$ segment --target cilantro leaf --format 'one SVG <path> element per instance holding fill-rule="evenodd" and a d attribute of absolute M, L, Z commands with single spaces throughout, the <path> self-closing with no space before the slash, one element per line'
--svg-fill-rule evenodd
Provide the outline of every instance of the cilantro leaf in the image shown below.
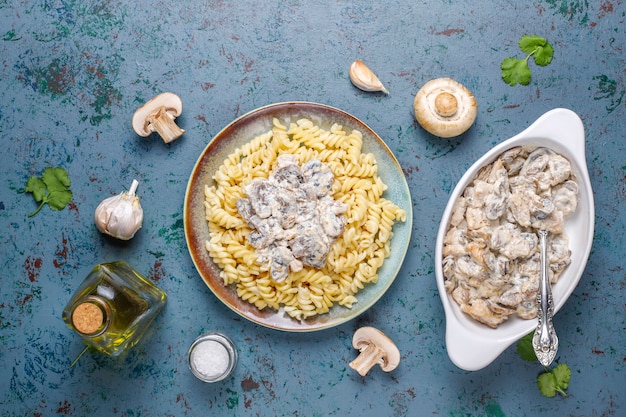
<path fill-rule="evenodd" d="M 501 62 L 502 77 L 505 82 L 510 85 L 513 86 L 517 84 L 528 85 L 531 78 L 531 72 L 527 64 L 527 60 L 525 59 L 506 58 Z"/>
<path fill-rule="evenodd" d="M 526 35 L 521 37 L 518 44 L 523 53 L 529 54 L 533 53 L 536 48 L 545 46 L 548 42 L 545 38 L 534 35 Z"/>
<path fill-rule="evenodd" d="M 526 85 L 530 84 L 531 72 L 528 66 L 528 62 L 531 56 L 536 64 L 540 66 L 546 66 L 551 63 L 554 54 L 554 50 L 552 46 L 545 38 L 534 35 L 530 36 L 527 35 L 520 38 L 518 44 L 520 48 L 527 56 L 523 59 L 518 59 L 510 57 L 503 60 L 501 64 L 502 76 L 503 80 L 508 84 L 512 86 L 517 84 Z"/>
<path fill-rule="evenodd" d="M 551 62 L 554 52 L 552 45 L 544 38 L 537 36 L 523 36 L 519 42 L 520 49 L 528 55 L 533 55 L 534 60 L 537 65 L 544 66 L 548 65 Z"/>
<path fill-rule="evenodd" d="M 31 217 L 35 215 L 42 209 L 45 204 L 48 204 L 51 209 L 56 210 L 62 210 L 71 200 L 73 196 L 72 192 L 69 188 L 71 184 L 67 171 L 59 167 L 55 168 L 49 167 L 44 170 L 41 178 L 32 175 L 28 180 L 24 191 L 32 193 L 35 200 L 40 203 L 37 209 L 28 216 Z"/>
<path fill-rule="evenodd" d="M 25 189 L 26 192 L 32 193 L 34 197 L 37 202 L 41 202 L 45 195 L 46 190 L 46 186 L 44 182 L 40 178 L 33 176 L 28 179 Z"/>
<path fill-rule="evenodd" d="M 538 376 L 537 380 L 537 384 L 541 393 L 546 397 L 550 398 L 556 396 L 556 388 L 557 384 L 554 375 L 550 372 L 544 372 Z"/>
<path fill-rule="evenodd" d="M 552 46 L 547 42 L 546 45 L 542 46 L 536 48 L 533 56 L 535 63 L 540 66 L 546 66 L 551 63 L 554 54 L 554 50 Z"/>
<path fill-rule="evenodd" d="M 571 377 L 571 371 L 567 364 L 563 363 L 553 368 L 551 372 L 555 377 L 556 382 L 558 387 L 564 390 L 568 388 Z M 565 395 L 564 391 L 558 390 L 563 394 Z"/>
<path fill-rule="evenodd" d="M 71 184 L 67 171 L 64 169 L 59 167 L 53 168 L 49 167 L 44 170 L 42 176 L 42 180 L 46 185 L 49 191 L 64 191 L 68 189 Z"/>
<path fill-rule="evenodd" d="M 68 188 L 67 190 L 59 190 L 51 191 L 48 196 L 48 204 L 51 209 L 59 211 L 65 208 L 65 206 L 72 200 L 73 194 Z"/>
<path fill-rule="evenodd" d="M 538 376 L 537 381 L 538 386 L 542 394 L 547 397 L 554 397 L 557 392 L 564 396 L 567 396 L 566 389 L 568 388 L 571 376 L 571 371 L 567 364 L 559 364 L 551 370 L 543 373 Z"/>
<path fill-rule="evenodd" d="M 516 346 L 518 355 L 525 361 L 533 362 L 537 360 L 537 357 L 534 351 L 532 344 L 533 333 L 531 332 L 523 337 L 519 340 Z"/>

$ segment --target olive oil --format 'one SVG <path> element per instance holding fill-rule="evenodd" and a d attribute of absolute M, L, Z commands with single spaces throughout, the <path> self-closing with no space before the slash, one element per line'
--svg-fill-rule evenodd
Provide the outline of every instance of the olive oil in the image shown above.
<path fill-rule="evenodd" d="M 123 260 L 111 263 L 99 264 L 92 270 L 79 287 L 63 311 L 63 321 L 82 337 L 87 344 L 111 356 L 117 356 L 138 343 L 150 324 L 166 304 L 167 294 L 142 276 Z"/>

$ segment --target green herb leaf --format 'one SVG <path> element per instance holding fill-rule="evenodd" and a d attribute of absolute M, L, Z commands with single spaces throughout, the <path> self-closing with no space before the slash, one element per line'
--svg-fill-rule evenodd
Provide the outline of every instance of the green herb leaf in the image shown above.
<path fill-rule="evenodd" d="M 556 380 L 554 376 L 551 372 L 544 372 L 538 376 L 537 380 L 537 384 L 541 393 L 546 397 L 550 398 L 556 396 L 556 384 L 557 386 Z"/>
<path fill-rule="evenodd" d="M 522 51 L 527 54 L 532 54 L 537 47 L 541 47 L 545 46 L 548 42 L 545 38 L 534 35 L 527 35 L 521 37 L 518 43 L 519 46 Z"/>
<path fill-rule="evenodd" d="M 25 189 L 26 192 L 32 193 L 34 197 L 37 202 L 41 202 L 45 195 L 46 189 L 46 185 L 40 178 L 33 176 L 28 179 Z"/>
<path fill-rule="evenodd" d="M 525 36 L 520 39 L 519 44 L 521 50 L 529 55 L 532 55 L 536 64 L 541 66 L 545 66 L 551 63 L 554 52 L 552 45 L 544 38 L 536 36 Z"/>
<path fill-rule="evenodd" d="M 517 84 L 528 85 L 531 78 L 531 72 L 525 59 L 506 58 L 501 62 L 502 77 L 505 82 L 510 85 L 513 86 Z"/>
<path fill-rule="evenodd" d="M 71 182 L 69 178 L 68 174 L 66 170 L 60 167 L 54 168 L 49 167 L 45 169 L 42 175 L 42 180 L 46 185 L 49 192 L 56 191 L 64 191 L 70 188 Z"/>
<path fill-rule="evenodd" d="M 506 58 L 501 62 L 502 77 L 505 82 L 512 86 L 517 84 L 526 85 L 530 84 L 531 72 L 528 66 L 528 61 L 532 55 L 536 64 L 540 66 L 545 66 L 551 63 L 554 54 L 554 50 L 551 44 L 543 37 L 533 35 L 531 36 L 524 36 L 519 40 L 518 45 L 522 51 L 528 55 L 524 59 Z"/>
<path fill-rule="evenodd" d="M 571 371 L 567 364 L 563 363 L 556 366 L 551 372 L 555 376 L 557 387 L 561 389 L 560 393 L 564 394 L 564 390 L 568 388 L 571 377 Z"/>
<path fill-rule="evenodd" d="M 554 53 L 554 49 L 550 44 L 546 44 L 545 46 L 537 48 L 533 56 L 536 64 L 542 66 L 546 66 L 551 63 Z"/>
<path fill-rule="evenodd" d="M 29 217 L 36 215 L 42 208 L 45 204 L 49 205 L 52 210 L 62 210 L 71 200 L 73 195 L 69 187 L 71 183 L 67 171 L 61 167 L 53 168 L 49 167 L 44 170 L 41 178 L 34 176 L 29 178 L 24 191 L 32 193 L 36 201 L 41 203 L 33 213 L 29 214 Z"/>
<path fill-rule="evenodd" d="M 518 341 L 516 346 L 518 355 L 525 361 L 533 362 L 537 360 L 537 358 L 533 348 L 532 343 L 533 333 L 531 332 L 523 337 Z"/>
<path fill-rule="evenodd" d="M 542 394 L 547 397 L 554 397 L 557 392 L 564 396 L 567 396 L 566 389 L 568 388 L 571 377 L 571 371 L 567 364 L 559 364 L 550 371 L 545 372 L 539 375 L 537 381 L 538 386 Z"/>
<path fill-rule="evenodd" d="M 67 204 L 72 200 L 73 194 L 70 190 L 60 190 L 56 191 L 50 191 L 48 198 L 48 204 L 51 209 L 60 211 L 60 210 L 64 209 Z"/>

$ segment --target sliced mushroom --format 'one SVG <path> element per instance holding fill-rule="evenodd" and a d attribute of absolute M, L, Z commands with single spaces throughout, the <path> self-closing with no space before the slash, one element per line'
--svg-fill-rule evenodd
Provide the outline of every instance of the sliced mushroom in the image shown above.
<path fill-rule="evenodd" d="M 414 102 L 415 117 L 420 125 L 428 132 L 438 137 L 449 138 L 457 136 L 468 130 L 474 122 L 477 114 L 477 105 L 475 97 L 465 86 L 450 78 L 438 78 L 428 82 L 417 92 Z"/>
<path fill-rule="evenodd" d="M 354 334 L 352 343 L 354 348 L 360 350 L 360 355 L 348 365 L 358 372 L 361 376 L 365 376 L 371 368 L 377 364 L 386 372 L 390 372 L 398 366 L 400 359 L 400 352 L 392 340 L 376 328 L 365 326 L 357 330 Z"/>
<path fill-rule="evenodd" d="M 176 95 L 170 92 L 166 92 L 156 96 L 137 109 L 132 118 L 132 126 L 135 132 L 140 136 L 145 137 L 149 136 L 152 132 L 157 132 L 161 137 L 165 143 L 169 143 L 180 137 L 185 131 L 177 126 L 174 119 L 182 114 L 182 100 Z"/>

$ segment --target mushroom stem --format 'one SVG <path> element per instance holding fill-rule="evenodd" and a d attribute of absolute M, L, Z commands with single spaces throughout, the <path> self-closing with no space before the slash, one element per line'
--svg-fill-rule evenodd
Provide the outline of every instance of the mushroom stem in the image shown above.
<path fill-rule="evenodd" d="M 358 357 L 349 364 L 349 366 L 358 372 L 361 376 L 365 376 L 375 364 L 384 365 L 384 361 L 385 351 L 372 343 L 367 343 L 359 347 L 360 353 Z"/>
<path fill-rule="evenodd" d="M 437 95 L 434 103 L 436 112 L 443 117 L 451 117 L 457 112 L 458 108 L 458 102 L 455 96 L 448 92 L 442 92 Z"/>
<path fill-rule="evenodd" d="M 157 112 L 147 117 L 146 120 L 151 131 L 156 131 L 162 138 L 165 143 L 169 143 L 180 137 L 185 131 L 177 126 L 177 125 L 174 121 L 175 117 L 164 108 L 160 107 Z"/>

